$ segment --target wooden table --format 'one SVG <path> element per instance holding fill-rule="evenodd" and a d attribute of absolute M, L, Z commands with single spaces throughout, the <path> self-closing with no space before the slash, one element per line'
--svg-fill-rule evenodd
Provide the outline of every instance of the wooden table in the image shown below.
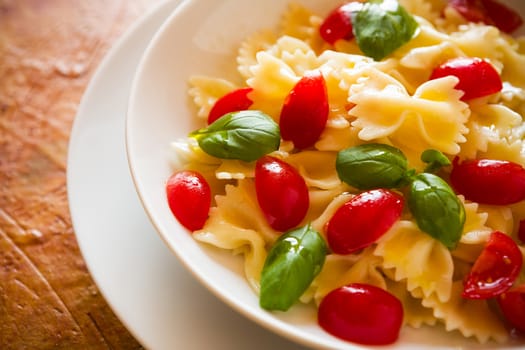
<path fill-rule="evenodd" d="M 112 312 L 97 289 L 88 272 L 77 245 L 68 208 L 66 185 L 66 158 L 70 132 L 81 97 L 98 64 L 111 46 L 137 18 L 163 0 L 0 0 L 0 349 L 132 349 L 141 347 Z"/>

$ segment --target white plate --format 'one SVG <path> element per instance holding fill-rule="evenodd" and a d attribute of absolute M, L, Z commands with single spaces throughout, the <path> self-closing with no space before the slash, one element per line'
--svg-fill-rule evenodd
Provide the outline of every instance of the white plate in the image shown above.
<path fill-rule="evenodd" d="M 191 276 L 162 242 L 149 222 L 137 197 L 129 174 L 125 152 L 124 127 L 127 102 L 131 80 L 138 62 L 149 40 L 160 25 L 180 1 L 173 0 L 163 3 L 132 28 L 109 53 L 100 66 L 83 97 L 74 125 L 71 137 L 68 160 L 68 189 L 71 214 L 79 245 L 88 267 L 101 292 L 117 315 L 140 342 L 149 349 L 209 349 L 211 343 L 216 350 L 253 349 L 303 349 L 245 319 L 222 303 Z"/>
<path fill-rule="evenodd" d="M 222 252 L 197 243 L 174 218 L 167 205 L 165 194 L 165 182 L 172 172 L 170 161 L 170 143 L 198 127 L 194 116 L 195 110 L 189 101 L 187 80 L 191 75 L 198 74 L 227 78 L 235 75 L 236 66 L 235 57 L 237 45 L 250 33 L 276 25 L 289 2 L 279 0 L 260 2 L 225 0 L 195 0 L 184 2 L 161 28 L 150 44 L 140 64 L 132 86 L 127 121 L 127 143 L 128 157 L 135 184 L 147 212 L 164 241 L 201 282 L 233 308 L 264 326 L 301 343 L 320 348 L 355 349 L 363 348 L 332 337 L 318 327 L 314 308 L 296 305 L 287 313 L 268 313 L 259 307 L 257 298 L 244 278 L 240 259 L 231 255 L 228 251 Z M 401 333 L 400 341 L 388 347 L 394 349 L 411 349 L 448 348 L 462 346 L 466 348 L 481 348 L 475 341 L 462 339 L 458 332 L 446 333 L 437 328 L 415 330 L 406 326 Z M 339 4 L 342 0 L 333 0 L 321 2 L 313 0 L 301 0 L 300 3 L 322 14 Z"/>

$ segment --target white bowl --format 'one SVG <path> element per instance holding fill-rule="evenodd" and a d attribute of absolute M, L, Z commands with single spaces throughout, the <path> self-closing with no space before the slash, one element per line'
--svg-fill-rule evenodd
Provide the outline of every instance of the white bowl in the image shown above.
<path fill-rule="evenodd" d="M 284 313 L 273 313 L 262 310 L 259 306 L 257 297 L 244 279 L 241 261 L 228 252 L 210 248 L 195 241 L 191 236 L 174 218 L 167 205 L 164 184 L 173 170 L 170 165 L 171 153 L 170 143 L 200 126 L 194 116 L 195 110 L 188 96 L 188 78 L 195 74 L 229 78 L 237 75 L 235 57 L 238 45 L 247 35 L 257 30 L 275 27 L 290 1 L 194 0 L 184 2 L 161 28 L 147 49 L 135 77 L 131 92 L 126 129 L 128 158 L 134 182 L 146 211 L 161 237 L 187 268 L 208 288 L 231 307 L 265 327 L 301 344 L 316 348 L 351 349 L 362 349 L 366 347 L 342 341 L 326 333 L 316 323 L 316 311 L 313 307 L 294 306 L 291 311 Z M 466 340 L 455 333 L 446 333 L 442 330 L 426 328 L 417 330 L 406 327 L 401 330 L 399 341 L 385 348 L 393 349 L 484 348 L 473 341 Z M 343 0 L 302 0 L 296 1 L 321 14 L 325 14 Z M 525 15 L 525 4 L 520 0 L 508 1 L 520 9 Z M 510 349 L 518 345 L 506 345 Z M 487 347 L 498 347 L 492 344 Z"/>

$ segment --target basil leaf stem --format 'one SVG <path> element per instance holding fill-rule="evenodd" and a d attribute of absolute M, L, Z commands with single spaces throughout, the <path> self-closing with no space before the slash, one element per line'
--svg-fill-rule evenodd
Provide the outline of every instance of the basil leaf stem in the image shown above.
<path fill-rule="evenodd" d="M 450 186 L 442 179 L 436 175 L 428 173 L 422 173 L 415 176 L 410 185 L 408 196 L 408 205 L 420 229 L 440 241 L 449 249 L 454 249 L 461 237 L 465 221 L 465 210 L 463 204 L 458 198 Z"/>
<path fill-rule="evenodd" d="M 382 59 L 412 39 L 418 29 L 418 24 L 410 13 L 395 0 L 370 0 L 358 11 L 352 12 L 352 21 L 354 34 L 358 45 L 363 53 L 377 61 Z"/>
<path fill-rule="evenodd" d="M 339 152 L 336 159 L 336 170 L 340 179 L 344 182 L 358 189 L 363 190 L 378 188 L 391 188 L 400 187 L 408 174 L 407 169 L 407 160 L 405 156 L 399 149 L 385 144 L 371 143 L 348 148 Z"/>
<path fill-rule="evenodd" d="M 202 150 L 208 154 L 223 159 L 237 159 L 250 162 L 256 160 L 262 156 L 278 149 L 280 144 L 280 130 L 278 125 L 271 117 L 260 111 L 252 110 L 227 113 L 208 126 L 190 133 L 190 137 L 196 138 Z"/>
<path fill-rule="evenodd" d="M 450 160 L 441 152 L 437 150 L 433 149 L 426 149 L 421 155 L 421 160 L 427 164 L 426 168 L 425 168 L 424 172 L 430 173 L 434 173 L 443 167 L 451 164 Z"/>
<path fill-rule="evenodd" d="M 261 275 L 260 306 L 265 309 L 286 311 L 298 300 L 321 270 L 327 253 L 327 246 L 322 235 L 309 225 L 289 231 L 281 236 L 274 244 L 267 256 Z"/>

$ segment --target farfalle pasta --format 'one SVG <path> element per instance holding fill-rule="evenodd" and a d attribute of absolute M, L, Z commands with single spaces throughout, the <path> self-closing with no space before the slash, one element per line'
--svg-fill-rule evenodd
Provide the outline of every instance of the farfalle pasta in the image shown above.
<path fill-rule="evenodd" d="M 450 245 L 425 229 L 411 205 L 419 205 L 407 187 L 420 173 L 431 172 L 430 167 L 437 158 L 426 159 L 421 155 L 428 150 L 443 156 L 433 175 L 449 182 L 450 170 L 460 160 L 484 159 L 499 160 L 525 165 L 524 123 L 525 87 L 523 40 L 517 40 L 494 26 L 469 22 L 457 10 L 438 1 L 403 0 L 399 2 L 413 17 L 416 28 L 400 46 L 379 59 L 364 55 L 365 49 L 354 39 L 343 38 L 329 43 L 321 35 L 324 17 L 298 4 L 291 4 L 282 17 L 280 31 L 252 33 L 239 47 L 237 58 L 239 76 L 233 77 L 208 77 L 195 75 L 189 78 L 189 93 L 196 107 L 196 116 L 204 121 L 217 100 L 241 87 L 249 88 L 250 111 L 263 111 L 275 124 L 281 122 L 283 105 L 289 103 L 291 93 L 312 70 L 321 74 L 327 98 L 326 121 L 319 138 L 310 147 L 296 148 L 293 140 L 283 139 L 270 155 L 276 161 L 291 165 L 302 179 L 309 198 L 308 207 L 300 220 L 290 229 L 295 239 L 309 230 L 317 231 L 326 243 L 317 242 L 320 251 L 326 252 L 326 258 L 308 263 L 314 273 L 309 283 L 297 300 L 318 307 L 330 292 L 353 283 L 371 285 L 387 291 L 396 297 L 404 307 L 404 324 L 416 328 L 426 325 L 438 325 L 447 331 L 455 331 L 484 343 L 489 341 L 504 342 L 509 339 L 508 323 L 494 308 L 491 300 L 464 298 L 462 283 L 468 276 L 494 231 L 502 232 L 519 244 L 520 223 L 525 219 L 525 205 L 523 201 L 507 205 L 480 203 L 453 192 L 453 199 L 461 208 L 459 234 Z M 258 202 L 257 187 L 258 162 L 218 157 L 205 153 L 191 136 L 173 143 L 174 163 L 175 168 L 199 171 L 210 183 L 214 196 L 208 218 L 201 229 L 193 232 L 195 240 L 244 255 L 246 278 L 256 293 L 264 293 L 260 275 L 276 258 L 272 246 L 283 243 L 283 232 L 274 228 Z M 359 194 L 368 190 L 339 176 L 339 158 L 341 151 L 362 145 L 384 145 L 400 151 L 398 166 L 406 168 L 388 190 L 406 196 L 407 203 L 389 228 L 366 247 L 345 255 L 333 253 L 327 226 L 338 211 Z M 466 100 L 463 91 L 458 89 L 460 78 L 451 74 L 433 79 L 428 79 L 439 64 L 456 58 L 477 58 L 490 66 L 502 80 L 502 87 L 496 92 Z M 516 286 L 523 277 L 512 282 Z"/>

